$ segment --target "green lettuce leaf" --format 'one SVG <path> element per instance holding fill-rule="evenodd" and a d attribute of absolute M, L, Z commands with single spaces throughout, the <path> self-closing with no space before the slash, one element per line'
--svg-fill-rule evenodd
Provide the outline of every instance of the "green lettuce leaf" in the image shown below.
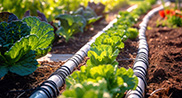
<path fill-rule="evenodd" d="M 38 39 L 39 37 L 38 42 L 36 48 L 47 48 L 49 45 L 50 47 L 50 45 L 54 39 L 54 34 L 53 30 L 54 31 L 53 27 L 49 24 L 43 21 L 41 21 L 36 17 L 25 17 L 22 21 L 27 23 L 27 24 L 31 29 L 30 33 L 31 35 L 33 34 L 37 35 Z"/>
<path fill-rule="evenodd" d="M 92 17 L 87 19 L 87 24 L 95 23 L 97 21 L 103 17 L 101 16 L 95 16 L 97 17 Z"/>
<path fill-rule="evenodd" d="M 60 15 L 55 19 L 58 20 L 61 22 L 61 26 L 56 33 L 62 36 L 66 39 L 66 41 L 67 43 L 69 39 L 72 38 L 72 35 L 79 32 L 83 32 L 84 30 L 85 25 L 86 27 L 86 21 L 84 17 L 80 15 L 72 15 L 66 14 L 62 14 Z"/>
<path fill-rule="evenodd" d="M 53 41 L 54 39 L 54 34 L 53 30 L 54 31 L 53 27 L 49 24 L 45 22 L 41 21 L 36 17 L 25 17 L 22 21 L 27 23 L 27 24 L 31 29 L 30 33 L 31 35 L 35 35 L 39 38 L 31 44 L 35 45 L 30 49 L 37 51 L 36 52 L 37 58 L 45 55 L 50 51 L 50 47 L 49 47 Z"/>
<path fill-rule="evenodd" d="M 72 89 L 77 83 L 81 83 L 80 84 L 92 82 L 93 83 L 99 83 L 99 81 L 102 81 L 105 80 L 107 84 L 102 86 L 107 86 L 101 90 L 106 91 L 108 91 L 113 98 L 121 98 L 126 90 L 135 89 L 138 83 L 138 79 L 134 74 L 133 70 L 131 69 L 126 70 L 126 69 L 122 67 L 122 68 L 119 69 L 118 66 L 108 65 L 99 65 L 91 68 L 90 66 L 84 67 L 86 66 L 83 66 L 81 67 L 81 71 L 76 71 L 71 74 L 67 79 L 66 77 L 66 88 L 68 89 Z M 76 95 L 81 95 L 78 93 L 76 93 Z M 93 86 L 92 89 L 94 88 Z"/>
<path fill-rule="evenodd" d="M 2 54 L 3 54 L 10 49 L 11 46 L 22 37 L 24 37 L 30 34 L 30 30 L 32 30 L 26 25 L 27 24 L 22 22 L 22 21 L 14 21 L 9 23 L 5 22 L 1 22 L 0 25 L 0 30 L 1 34 L 0 35 L 0 50 Z"/>
<path fill-rule="evenodd" d="M 137 38 L 139 33 L 137 29 L 135 28 L 128 28 L 128 30 L 127 30 L 129 33 L 129 39 L 133 39 Z"/>
<path fill-rule="evenodd" d="M 15 73 L 21 76 L 28 75 L 32 73 L 36 70 L 38 66 L 37 67 L 38 63 L 35 58 L 35 51 L 31 51 L 29 52 L 25 55 L 17 62 L 13 65 L 14 66 L 9 67 L 9 71 L 13 73 Z"/>
<path fill-rule="evenodd" d="M 89 51 L 88 52 L 88 57 L 90 58 L 87 62 L 86 64 L 89 66 L 95 66 L 99 65 L 108 64 L 117 65 L 118 63 L 116 60 L 117 55 L 118 57 L 119 51 L 118 49 L 117 49 L 113 51 L 112 47 L 108 45 L 102 45 L 98 46 L 95 46 L 91 47 Z"/>
<path fill-rule="evenodd" d="M 0 23 L 0 32 L 2 33 L 0 36 L 0 64 L 0 69 L 2 72 L 0 75 L 1 77 L 5 75 L 9 71 L 13 73 L 15 73 L 22 76 L 30 74 L 36 70 L 38 63 L 35 59 L 45 55 L 46 54 L 51 50 L 51 47 L 50 46 L 54 38 L 53 27 L 50 25 L 44 22 L 41 22 L 38 18 L 34 17 L 27 17 L 20 21 L 13 21 L 9 23 L 4 22 Z"/>
<path fill-rule="evenodd" d="M 121 38 L 118 36 L 113 36 L 115 35 L 111 36 L 108 36 L 110 35 L 103 33 L 105 34 L 103 34 L 96 39 L 96 41 L 91 45 L 94 46 L 99 46 L 103 44 L 106 45 L 110 45 L 111 46 L 113 50 L 120 49 L 124 48 L 124 43 L 123 43 Z"/>
<path fill-rule="evenodd" d="M 61 98 L 69 98 L 67 97 L 72 98 L 111 98 L 111 96 L 108 91 L 107 88 L 107 83 L 105 79 L 102 79 L 100 80 L 96 83 L 92 82 L 88 82 L 76 83 L 75 85 L 68 89 L 63 92 L 62 96 L 58 97 Z"/>
<path fill-rule="evenodd" d="M 35 35 L 30 35 L 22 38 L 13 45 L 9 50 L 4 53 L 4 57 L 3 55 L 0 55 L 0 58 L 2 58 L 6 61 L 1 62 L 2 65 L 1 68 L 3 73 L 1 73 L 1 76 L 5 76 L 4 75 L 6 69 L 6 74 L 8 70 L 9 71 L 13 73 L 15 73 L 22 76 L 25 75 L 27 75 L 35 71 L 37 67 L 38 63 L 35 58 L 36 57 L 35 53 L 37 53 L 30 48 L 33 48 L 34 46 L 34 44 L 32 44 L 33 42 L 38 40 L 38 37 Z"/>

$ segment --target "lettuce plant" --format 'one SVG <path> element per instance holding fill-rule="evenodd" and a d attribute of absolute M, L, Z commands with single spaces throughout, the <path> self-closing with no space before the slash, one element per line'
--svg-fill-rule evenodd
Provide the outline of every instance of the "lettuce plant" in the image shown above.
<path fill-rule="evenodd" d="M 81 71 L 76 71 L 71 74 L 66 80 L 66 87 L 67 89 L 74 88 L 74 87 L 77 83 L 84 84 L 85 82 L 89 83 L 90 82 L 97 83 L 102 80 L 102 81 L 105 80 L 107 84 L 106 86 L 108 86 L 102 91 L 108 91 L 111 97 L 114 98 L 120 98 L 125 94 L 123 93 L 127 90 L 133 89 L 137 89 L 136 88 L 138 81 L 137 77 L 134 74 L 133 70 L 131 69 L 126 70 L 125 68 L 118 68 L 118 66 L 108 65 L 97 65 L 99 66 L 91 67 L 93 68 L 83 66 L 81 67 Z M 76 95 L 80 95 L 79 93 Z"/>
<path fill-rule="evenodd" d="M 66 42 L 68 42 L 68 41 L 72 36 L 74 34 L 81 31 L 82 33 L 84 30 L 85 25 L 86 27 L 86 21 L 84 17 L 80 15 L 74 15 L 64 14 L 60 14 L 56 19 L 60 21 L 61 22 L 61 26 L 58 30 L 57 33 L 62 36 L 66 39 Z"/>
<path fill-rule="evenodd" d="M 91 47 L 89 51 L 88 52 L 88 57 L 91 58 L 87 61 L 87 65 L 90 66 L 95 66 L 104 64 L 108 64 L 117 65 L 118 63 L 116 60 L 117 55 L 118 57 L 119 51 L 118 49 L 114 50 L 112 48 L 110 45 L 101 45 L 99 46 L 95 46 Z"/>
<path fill-rule="evenodd" d="M 100 80 L 96 83 L 90 81 L 90 82 L 77 83 L 73 86 L 72 86 L 67 90 L 62 93 L 62 96 L 58 97 L 61 98 L 69 98 L 67 97 L 72 98 L 109 98 L 111 97 L 108 91 L 107 90 L 107 83 L 105 79 L 101 79 L 103 80 Z"/>
<path fill-rule="evenodd" d="M 135 28 L 130 28 L 132 27 L 128 28 L 128 30 L 127 30 L 129 33 L 129 39 L 134 39 L 138 37 L 139 31 Z"/>
<path fill-rule="evenodd" d="M 106 45 L 110 45 L 111 46 L 113 51 L 117 49 L 121 49 L 124 48 L 124 43 L 123 43 L 121 38 L 119 37 L 121 36 L 109 36 L 108 34 L 104 33 L 102 35 L 98 37 L 92 45 L 93 46 L 99 46 L 103 44 Z"/>
<path fill-rule="evenodd" d="M 66 42 L 68 42 L 70 38 L 72 38 L 73 35 L 79 32 L 83 32 L 86 26 L 87 25 L 88 25 L 95 22 L 101 18 L 103 16 L 97 16 L 95 12 L 89 7 L 83 8 L 85 7 L 80 7 L 80 8 L 71 14 L 61 14 L 56 17 L 56 20 L 59 20 L 61 24 L 56 33 L 59 35 L 64 37 Z"/>
<path fill-rule="evenodd" d="M 36 58 L 43 56 L 49 52 L 51 48 L 50 46 L 54 38 L 53 27 L 50 25 L 44 22 L 41 22 L 38 18 L 34 17 L 26 17 L 22 20 L 12 21 L 9 23 L 5 22 L 5 21 L 0 23 L 0 69 L 1 73 L 0 74 L 0 78 L 2 77 L 9 72 L 15 73 L 22 76 L 30 74 L 36 70 L 38 63 L 36 60 Z"/>
<path fill-rule="evenodd" d="M 94 12 L 93 8 L 92 10 L 89 6 L 85 7 L 87 8 L 81 7 L 77 10 L 75 12 L 74 11 L 72 15 L 82 15 L 86 20 L 88 25 L 89 24 L 94 23 L 95 22 L 101 18 L 103 16 L 96 16 L 98 15 Z"/>

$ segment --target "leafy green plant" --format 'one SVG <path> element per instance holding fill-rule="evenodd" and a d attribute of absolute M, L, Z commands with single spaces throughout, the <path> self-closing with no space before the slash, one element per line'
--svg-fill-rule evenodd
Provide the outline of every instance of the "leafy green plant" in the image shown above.
<path fill-rule="evenodd" d="M 100 46 L 95 46 L 91 47 L 89 51 L 88 52 L 88 57 L 91 58 L 87 61 L 87 65 L 90 66 L 95 66 L 104 64 L 108 64 L 117 65 L 118 63 L 116 60 L 117 55 L 118 57 L 119 51 L 118 49 L 114 50 L 112 48 L 110 45 L 98 45 Z"/>
<path fill-rule="evenodd" d="M 64 37 L 66 40 L 67 43 L 68 41 L 72 36 L 74 34 L 78 32 L 83 32 L 84 30 L 85 25 L 86 27 L 86 21 L 84 17 L 80 15 L 72 15 L 66 14 L 62 14 L 60 15 L 55 19 L 60 20 L 61 24 L 61 27 L 58 29 L 57 33 Z"/>
<path fill-rule="evenodd" d="M 90 82 L 97 83 L 102 80 L 102 81 L 105 80 L 107 84 L 107 87 L 102 90 L 103 91 L 107 91 L 109 92 L 111 97 L 115 98 L 119 98 L 123 96 L 125 91 L 131 89 L 136 89 L 136 88 L 138 81 L 137 77 L 134 75 L 132 69 L 130 69 L 126 70 L 125 68 L 121 68 L 119 69 L 116 65 L 115 67 L 112 65 L 97 65 L 99 66 L 91 67 L 93 68 L 83 66 L 81 67 L 81 71 L 76 71 L 71 74 L 66 80 L 66 88 L 72 88 L 76 85 L 74 84 L 80 83 L 82 84 L 86 82 L 88 83 Z M 80 95 L 79 93 L 78 95 Z"/>
<path fill-rule="evenodd" d="M 57 33 L 58 34 L 62 36 L 66 39 L 66 42 L 68 42 L 71 37 L 72 39 L 72 37 L 75 33 L 82 32 L 83 32 L 86 26 L 87 25 L 88 25 L 95 22 L 101 18 L 103 16 L 97 16 L 95 12 L 89 7 L 83 8 L 85 7 L 80 7 L 80 8 L 71 14 L 61 14 L 57 16 L 56 20 L 59 20 L 61 23 L 61 25 L 58 30 Z"/>
<path fill-rule="evenodd" d="M 119 20 L 114 24 L 119 25 L 126 25 L 128 27 L 132 26 L 135 22 L 136 24 L 137 19 L 139 18 L 138 14 L 137 14 L 134 12 L 131 13 L 126 11 L 121 11 L 123 12 L 119 12 L 119 15 L 117 19 Z"/>
<path fill-rule="evenodd" d="M 22 76 L 30 74 L 36 70 L 38 63 L 35 59 L 45 55 L 46 54 L 51 50 L 50 44 L 51 44 L 54 38 L 54 35 L 52 26 L 44 22 L 41 22 L 38 18 L 34 17 L 27 17 L 22 20 L 12 21 L 9 23 L 5 22 L 5 21 L 0 23 L 0 34 L 1 32 L 0 39 L 0 68 L 1 74 L 0 72 L 0 77 L 2 77 L 10 71 L 10 72 L 15 73 Z"/>
<path fill-rule="evenodd" d="M 81 6 L 78 10 L 74 11 L 72 15 L 81 15 L 86 19 L 87 23 L 87 25 L 95 22 L 101 18 L 103 16 L 97 16 L 97 14 L 93 11 L 95 10 L 91 9 L 88 5 L 86 8 L 82 7 Z"/>
<path fill-rule="evenodd" d="M 113 51 L 117 50 L 115 49 L 120 49 L 124 48 L 124 43 L 123 43 L 121 38 L 119 37 L 121 36 L 109 36 L 108 34 L 104 33 L 100 36 L 99 36 L 91 46 L 93 47 L 94 46 L 99 46 L 103 44 L 108 45 L 110 45 L 111 46 Z"/>
<path fill-rule="evenodd" d="M 139 6 L 138 4 L 139 7 L 133 10 L 132 13 L 137 14 L 135 15 L 140 15 L 146 13 L 150 8 L 151 10 L 151 3 L 149 2 L 142 2 Z"/>
<path fill-rule="evenodd" d="M 171 26 L 176 27 L 182 27 L 182 17 L 172 16 L 168 16 L 168 20 L 167 18 L 168 24 L 169 22 Z M 181 16 L 182 16 L 182 15 L 181 14 Z"/>
<path fill-rule="evenodd" d="M 128 31 L 130 35 L 129 34 L 129 39 L 133 39 L 137 38 L 139 33 L 137 29 L 135 28 L 128 28 L 128 30 L 126 31 Z"/>
<path fill-rule="evenodd" d="M 69 98 L 67 97 L 76 98 L 109 98 L 111 97 L 108 91 L 107 90 L 107 83 L 105 79 L 101 79 L 103 80 L 100 80 L 96 83 L 90 81 L 90 82 L 77 83 L 73 86 L 72 86 L 67 90 L 62 93 L 62 96 L 58 97 L 61 98 Z"/>

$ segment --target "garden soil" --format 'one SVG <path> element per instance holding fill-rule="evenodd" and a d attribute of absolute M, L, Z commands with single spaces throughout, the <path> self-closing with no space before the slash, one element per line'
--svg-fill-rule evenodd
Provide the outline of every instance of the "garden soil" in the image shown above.
<path fill-rule="evenodd" d="M 156 20 L 162 21 L 160 20 L 164 20 L 159 16 L 158 12 L 157 14 L 153 16 L 149 22 L 148 26 L 148 30 L 146 32 L 147 40 L 149 47 L 149 62 L 150 64 L 148 69 L 147 82 L 148 83 L 147 90 L 147 94 L 150 94 L 149 98 L 182 98 L 182 27 L 176 28 L 174 29 L 166 27 L 162 27 L 159 23 L 158 25 Z"/>
<path fill-rule="evenodd" d="M 146 32 L 146 36 L 149 48 L 149 65 L 147 77 L 147 82 L 146 93 L 145 98 L 182 98 L 182 27 L 174 28 L 168 28 L 170 27 L 160 25 L 160 22 L 156 22 L 159 21 L 163 21 L 163 20 L 159 15 L 157 12 L 151 19 L 148 24 L 147 30 Z M 125 43 L 125 48 L 120 53 L 120 54 L 117 59 L 119 62 L 120 67 L 124 67 L 127 68 L 131 67 L 132 68 L 134 61 L 133 59 L 136 57 L 136 53 L 138 48 L 138 42 L 137 44 L 138 39 L 134 39 L 136 40 L 127 40 Z M 132 27 L 134 27 L 139 29 L 139 26 L 144 16 L 143 14 L 139 19 L 139 22 Z"/>

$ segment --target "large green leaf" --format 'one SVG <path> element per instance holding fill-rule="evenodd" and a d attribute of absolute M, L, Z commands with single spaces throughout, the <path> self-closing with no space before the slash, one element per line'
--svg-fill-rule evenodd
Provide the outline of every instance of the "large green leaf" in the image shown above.
<path fill-rule="evenodd" d="M 0 58 L 4 60 L 5 61 L 1 61 L 1 68 L 0 68 L 2 72 L 0 75 L 1 77 L 5 75 L 7 72 L 8 71 L 15 73 L 22 76 L 27 75 L 35 71 L 37 67 L 38 63 L 35 58 L 36 57 L 35 53 L 37 53 L 31 49 L 35 47 L 35 44 L 32 43 L 36 43 L 38 41 L 38 37 L 35 35 L 29 35 L 27 36 L 22 38 L 13 45 L 9 50 L 4 53 L 4 56 L 0 54 Z"/>
<path fill-rule="evenodd" d="M 0 78 L 7 74 L 8 73 L 8 69 L 7 66 L 4 66 L 0 65 Z"/>
<path fill-rule="evenodd" d="M 99 76 L 106 77 L 110 77 L 110 75 L 113 75 L 114 71 L 114 70 L 113 66 L 107 65 L 109 66 L 105 66 L 93 67 L 94 68 L 90 69 L 91 73 L 91 75 L 94 79 L 95 78 Z"/>
<path fill-rule="evenodd" d="M 118 49 L 117 49 L 113 51 L 112 47 L 109 45 L 98 45 L 100 46 L 95 46 L 91 47 L 89 51 L 88 52 L 88 57 L 90 58 L 87 62 L 86 64 L 89 66 L 96 66 L 100 65 L 107 64 L 117 65 L 118 63 L 116 60 L 117 55 L 118 57 L 119 51 Z"/>
<path fill-rule="evenodd" d="M 34 43 L 38 42 L 38 37 L 35 35 L 31 35 L 24 37 L 18 41 L 11 47 L 9 51 L 5 52 L 5 54 L 4 54 L 6 58 L 9 63 L 9 64 L 13 64 L 11 66 L 15 63 L 17 62 L 24 56 L 36 47 L 36 44 Z"/>
<path fill-rule="evenodd" d="M 60 21 L 61 22 L 61 26 L 56 33 L 57 33 L 62 36 L 66 39 L 66 41 L 67 43 L 69 39 L 72 38 L 72 35 L 79 32 L 83 32 L 84 30 L 85 25 L 86 27 L 86 21 L 84 17 L 80 15 L 72 15 L 66 14 L 62 14 L 60 15 L 56 18 L 56 19 Z"/>
<path fill-rule="evenodd" d="M 87 20 L 87 24 L 90 24 L 95 22 L 102 18 L 102 16 L 98 16 L 96 17 L 88 18 Z"/>
<path fill-rule="evenodd" d="M 53 30 L 54 31 L 53 27 L 49 24 L 45 22 L 40 21 L 38 18 L 34 17 L 25 17 L 22 21 L 27 23 L 28 26 L 30 26 L 31 30 L 30 34 L 36 34 L 38 38 L 38 41 L 36 46 L 35 49 L 40 48 L 47 48 L 52 42 L 54 38 L 54 34 Z"/>
<path fill-rule="evenodd" d="M 21 39 L 20 38 L 24 37 L 30 34 L 30 28 L 26 25 L 27 24 L 22 22 L 22 21 L 14 21 L 9 23 L 3 22 L 1 22 L 0 25 L 0 49 L 1 53 L 4 54 L 4 52 L 8 51 L 11 46 L 17 41 Z"/>
<path fill-rule="evenodd" d="M 63 20 L 67 21 L 68 25 L 70 26 L 74 23 L 74 19 L 73 19 L 72 15 L 66 14 L 61 14 L 57 16 L 56 19 L 57 20 L 61 20 L 61 23 L 63 25 L 65 24 L 63 23 L 62 22 Z M 64 25 L 64 27 L 65 27 L 65 26 Z"/>
<path fill-rule="evenodd" d="M 46 48 L 38 48 L 34 51 L 36 51 L 36 58 L 39 58 L 43 56 L 49 52 L 52 48 L 50 46 Z"/>
<path fill-rule="evenodd" d="M 85 18 L 81 15 L 76 15 L 74 16 L 73 16 L 75 23 L 74 25 L 77 25 L 80 31 L 83 32 L 84 31 L 84 27 L 85 27 L 87 23 Z"/>
<path fill-rule="evenodd" d="M 31 51 L 29 52 L 25 55 L 17 62 L 16 63 L 16 64 L 9 68 L 9 71 L 13 73 L 15 73 L 22 76 L 30 74 L 34 72 L 37 68 L 38 63 L 35 58 L 35 51 Z"/>
<path fill-rule="evenodd" d="M 100 80 L 96 83 L 92 82 L 88 82 L 84 81 L 81 83 L 77 83 L 75 84 L 71 87 L 63 92 L 62 96 L 59 97 L 62 98 L 111 98 L 110 94 L 108 92 L 107 88 L 107 84 L 106 80 L 102 78 L 101 80 Z"/>

